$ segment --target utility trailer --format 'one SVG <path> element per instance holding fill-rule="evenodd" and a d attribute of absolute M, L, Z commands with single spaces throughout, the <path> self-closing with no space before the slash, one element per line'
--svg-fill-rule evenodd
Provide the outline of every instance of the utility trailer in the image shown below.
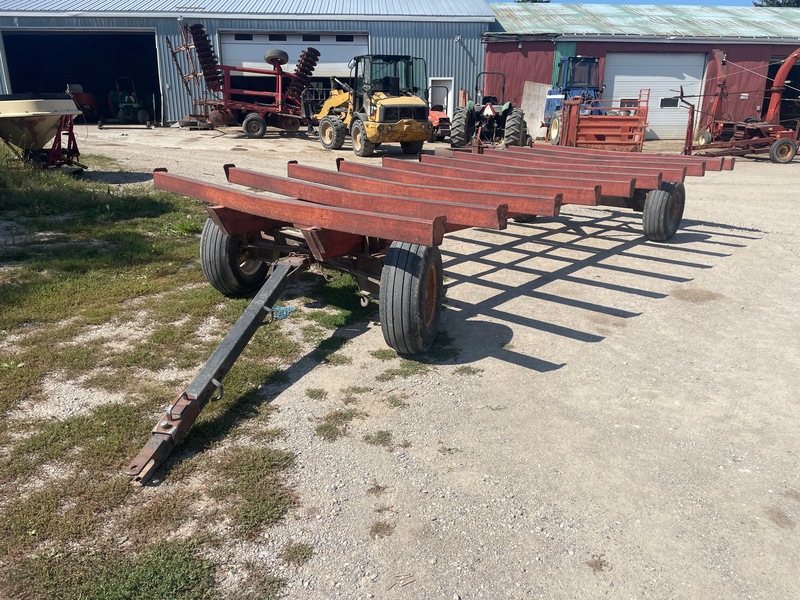
<path fill-rule="evenodd" d="M 381 166 L 337 160 L 335 171 L 288 162 L 286 178 L 224 165 L 227 180 L 243 190 L 212 184 L 155 170 L 154 187 L 204 201 L 210 214 L 201 236 L 201 266 L 209 282 L 225 295 L 243 295 L 258 290 L 254 299 L 188 387 L 177 396 L 153 429 L 151 438 L 126 469 L 126 474 L 144 484 L 165 460 L 215 393 L 222 393 L 222 380 L 262 322 L 275 314 L 272 308 L 289 282 L 316 262 L 352 274 L 358 284 L 364 305 L 377 299 L 383 336 L 387 344 L 402 355 L 418 354 L 430 349 L 438 330 L 444 292 L 440 247 L 446 234 L 472 227 L 505 230 L 509 218 L 531 215 L 558 216 L 563 204 L 624 207 L 643 212 L 643 230 L 648 240 L 667 241 L 678 231 L 685 202 L 684 177 L 704 175 L 706 170 L 733 169 L 733 160 L 585 150 L 544 145 L 526 148 L 454 150 L 437 148 L 437 155 L 421 154 L 418 162 L 383 157 Z M 267 196 L 251 190 L 262 190 L 281 197 Z M 568 175 L 563 169 L 565 162 L 571 165 Z"/>

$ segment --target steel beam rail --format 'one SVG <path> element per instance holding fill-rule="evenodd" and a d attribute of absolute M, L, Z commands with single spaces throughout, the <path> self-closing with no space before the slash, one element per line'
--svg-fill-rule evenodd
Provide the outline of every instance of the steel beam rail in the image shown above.
<path fill-rule="evenodd" d="M 508 160 L 501 157 L 492 157 L 459 152 L 451 157 L 432 155 L 420 155 L 420 162 L 434 165 L 451 166 L 476 171 L 480 169 L 485 172 L 494 172 L 534 176 L 539 175 L 554 177 L 561 177 L 563 181 L 566 176 L 564 162 L 544 164 L 527 163 L 523 161 Z M 606 167 L 595 172 L 589 172 L 580 168 L 580 177 L 591 177 L 597 181 L 606 175 L 614 177 L 635 178 L 636 182 L 636 189 L 658 189 L 662 182 L 662 173 L 649 174 L 631 169 L 624 173 L 619 173 L 617 169 L 611 170 Z"/>
<path fill-rule="evenodd" d="M 356 191 L 383 192 L 395 196 L 440 201 L 445 203 L 464 202 L 494 206 L 501 204 L 507 206 L 509 214 L 528 214 L 532 212 L 553 216 L 558 214 L 562 199 L 561 193 L 551 189 L 544 193 L 523 195 L 495 191 L 491 192 L 474 191 L 463 184 L 453 187 L 437 186 L 429 185 L 427 179 L 424 186 L 417 177 L 417 185 L 397 183 L 382 177 L 375 178 L 365 177 L 299 165 L 291 161 L 288 165 L 288 173 L 290 177 L 295 177 L 308 181 L 323 182 L 350 190 Z M 393 212 L 394 206 L 387 206 L 388 212 Z"/>
<path fill-rule="evenodd" d="M 467 187 L 471 190 L 486 192 L 490 196 L 499 190 L 504 194 L 555 196 L 561 194 L 563 203 L 591 205 L 600 204 L 601 185 L 574 185 L 570 180 L 563 186 L 563 180 L 559 182 L 554 181 L 542 183 L 503 181 L 503 185 L 498 185 L 497 180 L 473 179 L 467 182 L 462 178 L 430 173 L 424 179 L 426 184 L 437 189 L 459 190 Z M 346 161 L 339 157 L 337 164 L 338 172 L 374 179 L 412 185 L 421 182 L 420 172 L 401 169 L 396 169 Z M 403 165 L 420 164 L 402 160 Z M 529 211 L 517 211 L 528 215 Z"/>
<path fill-rule="evenodd" d="M 321 204 L 384 214 L 427 219 L 434 219 L 443 215 L 446 219 L 446 229 L 450 231 L 467 227 L 481 227 L 495 229 L 506 229 L 508 208 L 505 204 L 492 203 L 489 199 L 481 204 L 463 202 L 435 200 L 436 194 L 430 193 L 430 200 L 392 196 L 393 189 L 385 189 L 383 194 L 355 192 L 344 189 L 336 179 L 337 173 L 326 170 L 309 168 L 290 163 L 289 170 L 290 179 L 237 168 L 233 165 L 225 165 L 226 176 L 229 182 Z M 292 175 L 293 167 L 297 167 L 301 174 Z M 312 176 L 301 176 L 310 169 Z M 319 176 L 313 177 L 315 171 L 320 171 Z"/>
<path fill-rule="evenodd" d="M 154 184 L 156 188 L 194 198 L 215 205 L 220 205 L 249 214 L 292 223 L 297 227 L 312 227 L 430 246 L 440 246 L 444 235 L 446 220 L 442 215 L 432 219 L 423 219 L 321 205 L 296 199 L 276 199 L 253 193 L 243 192 L 170 174 L 163 170 L 157 170 L 154 174 Z"/>
<path fill-rule="evenodd" d="M 572 174 L 565 180 L 563 173 L 554 176 L 547 170 L 543 176 L 542 170 L 520 170 L 520 172 L 499 172 L 495 167 L 481 169 L 472 164 L 457 166 L 445 161 L 440 164 L 425 163 L 384 157 L 382 161 L 383 166 L 392 170 L 428 175 L 441 176 L 463 180 L 470 186 L 476 181 L 492 181 L 496 184 L 520 183 L 560 185 L 566 182 L 571 186 L 593 188 L 597 185 L 601 185 L 601 194 L 615 196 L 633 196 L 636 186 L 636 179 L 615 174 L 591 176 L 579 174 Z M 348 171 L 362 167 L 377 168 L 359 163 L 343 162 L 341 166 L 346 167 Z"/>
<path fill-rule="evenodd" d="M 178 395 L 155 426 L 150 439 L 124 471 L 135 481 L 144 484 L 166 460 L 173 450 L 185 437 L 188 430 L 215 393 L 222 394 L 222 381 L 264 320 L 272 314 L 271 309 L 290 281 L 295 278 L 311 264 L 306 257 L 290 257 L 277 263 L 272 273 L 250 304 L 218 346 L 187 388 Z"/>

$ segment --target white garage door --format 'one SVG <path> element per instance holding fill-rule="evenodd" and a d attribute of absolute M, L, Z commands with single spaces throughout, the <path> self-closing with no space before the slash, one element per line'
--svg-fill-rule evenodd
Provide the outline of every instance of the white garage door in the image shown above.
<path fill-rule="evenodd" d="M 706 58 L 705 54 L 683 53 L 609 53 L 606 57 L 604 73 L 605 90 L 603 94 L 603 99 L 618 102 L 624 99 L 637 99 L 640 89 L 650 89 L 650 98 L 647 135 L 646 139 L 683 139 L 686 131 L 688 112 L 686 106 L 661 107 L 661 99 L 677 96 L 682 85 L 685 95 L 700 95 Z"/>
<path fill-rule="evenodd" d="M 222 65 L 269 69 L 263 58 L 266 51 L 272 49 L 281 49 L 289 54 L 289 63 L 285 69 L 292 70 L 303 50 L 309 47 L 313 47 L 320 51 L 320 58 L 313 77 L 349 77 L 348 62 L 355 56 L 369 54 L 369 41 L 367 34 L 280 34 L 220 33 L 220 56 Z"/>

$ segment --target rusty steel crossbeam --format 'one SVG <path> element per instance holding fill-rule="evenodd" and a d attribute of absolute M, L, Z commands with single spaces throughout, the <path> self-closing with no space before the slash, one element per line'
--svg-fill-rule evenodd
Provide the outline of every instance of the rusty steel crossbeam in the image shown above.
<path fill-rule="evenodd" d="M 514 183 L 558 185 L 568 184 L 572 187 L 580 187 L 592 189 L 597 185 L 601 185 L 601 194 L 606 195 L 628 197 L 633 196 L 637 179 L 615 175 L 604 176 L 599 174 L 595 177 L 571 173 L 567 179 L 562 175 L 545 175 L 527 170 L 523 173 L 499 171 L 494 168 L 488 169 L 476 169 L 474 165 L 452 166 L 456 163 L 432 164 L 385 157 L 381 160 L 384 167 L 404 172 L 453 178 L 461 180 L 471 187 L 474 181 L 490 181 L 496 184 Z M 361 168 L 362 163 L 344 162 L 348 170 Z"/>
<path fill-rule="evenodd" d="M 296 199 L 276 199 L 253 193 L 243 192 L 224 187 L 170 174 L 163 170 L 156 170 L 154 174 L 154 184 L 156 188 L 204 201 L 213 205 L 221 205 L 248 214 L 261 216 L 273 220 L 290 222 L 299 227 L 308 226 L 429 246 L 441 245 L 445 230 L 446 219 L 442 216 L 431 219 L 423 219 L 321 205 Z"/>
<path fill-rule="evenodd" d="M 505 194 L 554 196 L 560 193 L 564 204 L 599 205 L 601 196 L 601 185 L 573 186 L 570 181 L 566 186 L 563 181 L 548 183 L 516 183 L 512 181 L 506 181 L 500 186 L 494 181 L 483 179 L 470 180 L 468 184 L 461 178 L 442 175 L 429 174 L 423 179 L 427 186 L 437 186 L 433 189 L 443 188 L 456 191 L 460 194 L 466 186 L 475 191 L 494 193 L 500 191 Z M 342 173 L 404 184 L 417 184 L 421 181 L 420 173 L 411 171 L 345 161 L 340 158 L 337 162 L 337 168 Z M 406 165 L 411 161 L 401 161 Z"/>
<path fill-rule="evenodd" d="M 292 175 L 294 166 L 301 170 L 309 168 L 290 163 L 288 171 L 290 179 L 237 168 L 232 165 L 224 166 L 229 182 L 326 205 L 391 215 L 431 219 L 442 216 L 447 217 L 446 230 L 450 231 L 467 227 L 480 227 L 504 230 L 507 224 L 508 207 L 504 204 L 449 202 L 434 200 L 436 196 L 432 193 L 430 199 L 422 199 L 392 196 L 390 189 L 382 193 L 365 193 L 361 191 L 349 191 L 337 185 L 336 177 L 340 174 L 327 170 L 318 169 L 322 175 L 316 178 Z"/>
<path fill-rule="evenodd" d="M 527 152 L 520 152 L 512 151 L 511 154 L 515 157 L 533 156 L 542 158 L 546 160 L 567 160 L 574 164 L 595 164 L 606 165 L 614 167 L 618 165 L 627 166 L 659 169 L 668 168 L 686 168 L 687 176 L 704 176 L 706 169 L 706 164 L 702 161 L 682 161 L 680 156 L 674 157 L 679 160 L 662 160 L 656 155 L 644 155 L 639 153 L 625 152 L 613 152 L 614 156 L 607 156 L 587 155 L 582 148 L 578 149 L 570 148 L 573 152 L 568 154 L 556 152 L 551 152 L 549 148 L 543 146 L 523 149 Z M 486 149 L 492 154 L 503 150 Z"/>
<path fill-rule="evenodd" d="M 540 167 L 574 171 L 593 174 L 610 172 L 609 166 L 582 161 L 566 161 L 555 157 L 549 158 L 532 155 L 515 153 L 511 156 L 504 155 L 459 153 L 457 158 L 461 160 L 491 164 L 501 164 L 509 166 L 519 166 Z M 614 165 L 612 172 L 626 174 L 637 178 L 637 182 L 647 176 L 660 176 L 663 181 L 678 182 L 683 182 L 686 175 L 686 167 L 638 167 L 634 165 Z"/>
<path fill-rule="evenodd" d="M 463 185 L 459 188 L 449 188 L 419 184 L 411 185 L 396 183 L 380 178 L 371 178 L 334 172 L 328 170 L 302 166 L 292 162 L 288 164 L 289 177 L 296 177 L 309 181 L 323 182 L 353 190 L 376 192 L 381 192 L 397 196 L 449 202 L 465 202 L 493 206 L 500 204 L 507 205 L 509 215 L 524 214 L 537 214 L 551 216 L 559 214 L 562 198 L 560 193 L 554 192 L 548 195 L 524 195 L 496 192 L 492 193 L 474 191 Z"/>
<path fill-rule="evenodd" d="M 549 145 L 551 144 L 535 144 L 531 147 L 519 147 L 511 146 L 506 149 L 510 152 L 521 154 L 532 152 L 563 157 L 583 156 L 595 159 L 612 161 L 623 160 L 636 164 L 643 162 L 659 161 L 659 164 L 674 164 L 681 165 L 704 164 L 707 171 L 733 170 L 733 159 L 727 160 L 721 157 L 711 157 L 676 155 L 669 155 L 661 153 L 637 153 Z M 686 175 L 692 175 L 688 171 Z"/>
<path fill-rule="evenodd" d="M 421 154 L 419 158 L 422 163 L 437 165 L 453 166 L 474 171 L 529 175 L 543 175 L 553 177 L 561 177 L 563 181 L 568 181 L 571 176 L 572 169 L 567 169 L 564 163 L 538 165 L 525 163 L 525 161 L 508 161 L 501 157 L 487 157 L 481 161 L 482 155 L 475 155 L 460 152 L 451 157 Z M 633 171 L 622 173 L 615 169 L 613 172 L 606 168 L 604 172 L 589 172 L 579 168 L 579 177 L 590 177 L 597 180 L 605 176 L 630 178 L 636 178 L 636 189 L 658 189 L 662 182 L 662 173 L 650 174 Z"/>

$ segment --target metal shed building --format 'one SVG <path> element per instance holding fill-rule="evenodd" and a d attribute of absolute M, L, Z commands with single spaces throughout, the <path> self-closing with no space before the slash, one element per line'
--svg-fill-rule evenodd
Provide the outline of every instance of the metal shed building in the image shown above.
<path fill-rule="evenodd" d="M 509 79 L 505 97 L 521 103 L 525 81 L 555 85 L 560 57 L 581 55 L 599 57 L 604 100 L 619 101 L 625 98 L 636 98 L 639 89 L 651 89 L 648 139 L 682 139 L 686 130 L 687 112 L 685 107 L 668 102 L 662 107 L 662 99 L 676 96 L 682 87 L 686 95 L 703 96 L 696 100 L 702 114 L 709 112 L 719 75 L 711 51 L 720 49 L 727 56 L 728 116 L 733 119 L 760 118 L 766 108 L 765 91 L 783 59 L 800 45 L 800 9 L 739 7 L 506 3 L 491 5 L 498 19 L 486 36 L 486 71 L 504 71 Z M 798 117 L 798 91 L 800 80 L 800 66 L 796 66 L 790 77 L 796 84 L 787 86 L 784 96 L 784 114 L 794 118 Z"/>
<path fill-rule="evenodd" d="M 140 98 L 153 98 L 157 123 L 175 122 L 193 109 L 167 45 L 166 38 L 175 46 L 180 45 L 177 19 L 204 24 L 224 64 L 267 67 L 262 60 L 266 49 L 285 48 L 293 62 L 304 47 L 313 46 L 322 52 L 317 76 L 346 76 L 348 59 L 363 53 L 411 54 L 427 60 L 429 84 L 448 87 L 447 98 L 435 98 L 452 110 L 459 89 L 468 89 L 483 65 L 481 37 L 494 21 L 494 14 L 482 0 L 177 0 L 0 0 L 0 93 L 63 92 L 69 84 L 80 84 L 85 92 L 96 95 L 101 110 L 121 76 L 133 78 Z M 434 93 L 445 94 L 443 87 L 434 87 Z"/>

